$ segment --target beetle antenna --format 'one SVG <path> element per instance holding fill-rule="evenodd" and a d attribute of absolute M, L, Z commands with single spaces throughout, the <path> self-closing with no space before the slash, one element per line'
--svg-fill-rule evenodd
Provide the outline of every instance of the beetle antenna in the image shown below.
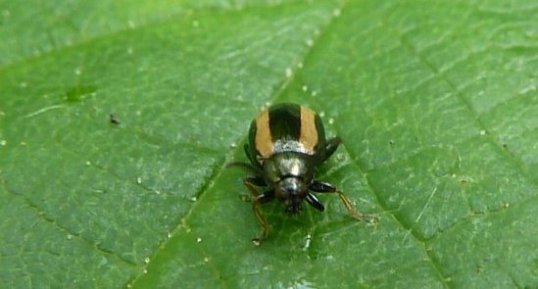
<path fill-rule="evenodd" d="M 224 168 L 239 167 L 249 172 L 259 175 L 262 173 L 261 169 L 258 168 L 248 163 L 244 162 L 237 161 L 234 161 L 227 163 Z"/>

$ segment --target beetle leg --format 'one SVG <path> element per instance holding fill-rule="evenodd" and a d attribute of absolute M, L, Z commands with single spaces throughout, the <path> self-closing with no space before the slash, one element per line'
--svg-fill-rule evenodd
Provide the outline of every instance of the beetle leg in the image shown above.
<path fill-rule="evenodd" d="M 267 237 L 269 233 L 269 226 L 267 221 L 260 207 L 261 204 L 266 203 L 274 199 L 274 191 L 270 190 L 272 191 L 267 191 L 255 197 L 253 203 L 252 207 L 259 224 L 261 228 L 261 232 L 260 236 L 252 239 L 253 243 L 260 246 L 261 241 Z"/>
<path fill-rule="evenodd" d="M 253 187 L 256 186 L 261 187 L 265 187 L 266 185 L 264 178 L 260 176 L 256 176 L 252 177 L 249 177 L 244 179 L 243 182 L 246 187 L 250 190 L 253 195 L 253 196 L 257 196 L 258 194 L 257 190 Z"/>
<path fill-rule="evenodd" d="M 356 210 L 355 209 L 352 204 L 349 198 L 341 191 L 335 191 L 338 195 L 351 216 L 355 219 L 359 221 L 363 221 L 363 220 L 368 222 L 373 219 L 373 217 L 361 213 Z"/>
<path fill-rule="evenodd" d="M 318 200 L 316 196 L 311 193 L 308 193 L 306 196 L 306 201 L 315 208 L 320 211 L 324 211 L 324 207 L 322 203 Z"/>
<path fill-rule="evenodd" d="M 331 184 L 326 182 L 322 182 L 317 180 L 315 180 L 309 185 L 309 189 L 316 192 L 327 193 L 333 193 L 337 191 L 336 187 Z"/>
<path fill-rule="evenodd" d="M 341 139 L 339 137 L 335 137 L 333 138 L 328 140 L 325 149 L 325 160 L 329 158 L 336 150 L 341 143 Z"/>
<path fill-rule="evenodd" d="M 265 180 L 260 176 L 253 176 L 255 177 L 250 177 L 243 179 L 243 181 L 244 185 L 248 188 L 251 194 L 250 195 L 246 194 L 242 194 L 240 195 L 240 199 L 244 201 L 248 201 L 252 202 L 259 194 L 259 193 L 255 187 L 265 187 L 266 185 Z"/>
<path fill-rule="evenodd" d="M 363 214 L 359 212 L 353 207 L 352 203 L 348 197 L 341 191 L 337 190 L 336 187 L 329 183 L 314 180 L 309 187 L 309 189 L 316 192 L 325 193 L 337 193 L 340 199 L 346 208 L 349 214 L 355 219 L 359 221 L 363 221 L 370 222 L 376 221 L 376 218 L 374 216 Z"/>
<path fill-rule="evenodd" d="M 267 237 L 269 232 L 269 226 L 267 221 L 260 207 L 260 205 L 268 202 L 274 199 L 274 191 L 272 190 L 267 191 L 261 194 L 260 195 L 254 186 L 266 186 L 265 181 L 262 177 L 257 176 L 244 179 L 244 184 L 249 190 L 252 194 L 252 208 L 256 217 L 261 228 L 261 232 L 260 236 L 252 239 L 253 243 L 260 246 L 261 241 Z"/>
<path fill-rule="evenodd" d="M 240 167 L 252 173 L 257 175 L 262 174 L 262 170 L 260 168 L 253 165 L 249 163 L 238 161 L 233 161 L 228 163 L 224 166 L 227 168 L 234 167 Z"/>

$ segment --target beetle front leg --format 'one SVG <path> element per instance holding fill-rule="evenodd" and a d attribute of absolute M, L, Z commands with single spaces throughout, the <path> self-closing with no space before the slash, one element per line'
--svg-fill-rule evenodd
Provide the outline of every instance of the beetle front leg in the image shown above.
<path fill-rule="evenodd" d="M 247 188 L 251 191 L 252 195 L 252 208 L 256 217 L 261 228 L 261 232 L 260 236 L 252 239 L 253 243 L 258 246 L 262 243 L 260 242 L 267 237 L 269 233 L 269 225 L 260 207 L 260 205 L 268 202 L 274 199 L 274 191 L 270 190 L 260 194 L 258 192 L 254 186 L 260 186 L 265 185 L 265 181 L 260 177 L 252 177 L 244 179 L 244 183 Z"/>
<path fill-rule="evenodd" d="M 259 193 L 256 188 L 257 187 L 264 187 L 266 186 L 265 182 L 263 178 L 258 176 L 254 176 L 256 177 L 250 177 L 243 179 L 243 183 L 249 190 L 251 195 L 247 194 L 242 194 L 240 195 L 240 199 L 244 201 L 251 202 L 257 197 Z"/>
<path fill-rule="evenodd" d="M 324 211 L 324 207 L 322 203 L 319 201 L 315 195 L 309 192 L 306 196 L 305 199 L 307 202 L 308 203 L 315 208 L 320 211 Z"/>
<path fill-rule="evenodd" d="M 348 197 L 341 191 L 337 190 L 336 187 L 329 183 L 314 180 L 309 187 L 309 189 L 316 192 L 325 193 L 337 193 L 340 199 L 346 208 L 349 214 L 355 219 L 359 221 L 374 222 L 378 221 L 376 217 L 371 215 L 367 215 L 359 212 L 353 207 L 352 203 Z"/>
<path fill-rule="evenodd" d="M 252 208 L 259 223 L 261 228 L 261 232 L 260 236 L 252 239 L 253 243 L 258 246 L 262 243 L 260 242 L 267 237 L 269 233 L 269 225 L 260 207 L 261 204 L 266 203 L 274 199 L 274 191 L 267 191 L 254 198 L 253 204 Z"/>

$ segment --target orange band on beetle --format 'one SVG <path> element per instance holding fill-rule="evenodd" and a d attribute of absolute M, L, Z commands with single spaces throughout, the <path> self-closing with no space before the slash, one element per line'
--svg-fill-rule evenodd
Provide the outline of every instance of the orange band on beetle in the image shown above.
<path fill-rule="evenodd" d="M 260 155 L 264 158 L 269 158 L 272 154 L 274 149 L 273 144 L 269 120 L 269 111 L 265 109 L 259 116 L 256 120 L 256 131 L 255 142 L 256 148 Z"/>
<path fill-rule="evenodd" d="M 317 144 L 319 140 L 318 137 L 318 133 L 315 120 L 316 116 L 315 112 L 308 108 L 301 106 L 301 110 L 300 114 L 301 124 L 300 137 L 299 141 L 303 144 L 306 150 L 313 154 L 315 150 L 314 149 Z"/>

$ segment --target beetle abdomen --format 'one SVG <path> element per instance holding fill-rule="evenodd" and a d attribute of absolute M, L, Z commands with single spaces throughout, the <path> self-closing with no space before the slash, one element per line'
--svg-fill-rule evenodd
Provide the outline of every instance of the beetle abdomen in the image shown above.
<path fill-rule="evenodd" d="M 253 122 L 251 126 L 250 145 L 255 147 L 257 155 L 264 159 L 271 157 L 275 153 L 292 151 L 312 155 L 316 154 L 318 149 L 324 147 L 325 140 L 324 129 L 320 118 L 315 112 L 308 108 L 295 104 L 283 103 L 272 106 L 268 109 L 263 111 Z"/>

